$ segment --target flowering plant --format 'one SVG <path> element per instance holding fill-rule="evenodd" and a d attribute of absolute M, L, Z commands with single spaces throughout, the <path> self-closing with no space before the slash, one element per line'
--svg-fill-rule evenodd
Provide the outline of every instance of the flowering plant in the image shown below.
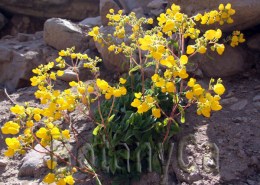
<path fill-rule="evenodd" d="M 42 181 L 48 184 L 52 183 L 61 184 L 75 184 L 73 173 L 79 170 L 93 175 L 100 182 L 93 167 L 100 167 L 110 172 L 120 174 L 127 174 L 131 171 L 135 174 L 141 172 L 141 165 L 147 166 L 143 169 L 150 169 L 150 164 L 146 160 L 148 154 L 143 152 L 149 143 L 148 147 L 153 154 L 151 167 L 164 166 L 160 150 L 169 148 L 169 141 L 173 134 L 178 131 L 179 123 L 185 123 L 185 110 L 193 104 L 197 105 L 197 114 L 207 117 L 211 116 L 212 112 L 221 110 L 220 99 L 225 90 L 221 79 L 216 80 L 210 80 L 209 87 L 204 89 L 196 80 L 187 73 L 187 66 L 192 65 L 192 57 L 196 54 L 203 54 L 210 50 L 215 51 L 221 56 L 226 46 L 221 42 L 222 32 L 219 28 L 207 30 L 204 34 L 196 27 L 198 23 L 210 25 L 217 22 L 221 25 L 234 22 L 231 16 L 236 12 L 229 3 L 227 5 L 219 4 L 219 9 L 190 17 L 180 11 L 180 7 L 174 4 L 157 18 L 158 26 L 151 27 L 155 24 L 153 18 L 137 18 L 134 12 L 124 16 L 122 9 L 116 13 L 111 9 L 108 15 L 109 25 L 115 28 L 113 35 L 105 35 L 101 32 L 99 27 L 95 27 L 88 33 L 96 41 L 116 54 L 121 53 L 129 57 L 130 66 L 128 79 L 121 77 L 118 83 L 113 85 L 103 79 L 99 79 L 99 69 L 97 65 L 101 60 L 97 57 L 93 60 L 85 54 L 76 53 L 73 48 L 60 51 L 56 61 L 61 69 L 56 72 L 52 70 L 54 62 L 45 65 L 41 65 L 32 71 L 37 75 L 31 78 L 32 86 L 39 87 L 34 96 L 40 101 L 41 107 L 32 107 L 27 103 L 23 105 L 15 105 L 10 111 L 17 116 L 13 120 L 6 123 L 1 129 L 3 134 L 18 135 L 22 129 L 23 133 L 16 137 L 6 138 L 7 150 L 4 155 L 11 157 L 16 153 L 24 154 L 28 149 L 34 149 L 35 144 L 38 143 L 45 148 L 51 159 L 46 161 L 46 166 L 51 170 Z M 93 146 L 97 159 L 90 165 L 83 167 L 74 166 L 60 157 L 53 148 L 53 141 L 59 141 L 66 149 L 70 139 L 77 140 L 77 134 L 74 129 L 69 114 L 77 109 L 81 110 L 82 114 L 88 113 L 97 125 L 93 132 Z M 71 66 L 76 73 L 79 61 L 85 61 L 84 66 L 92 71 L 95 80 L 91 83 L 85 83 L 79 79 L 68 84 L 73 87 L 62 91 L 55 89 L 54 81 L 64 73 L 63 68 L 69 65 L 67 58 L 71 59 Z M 231 41 L 230 43 L 233 47 L 245 41 L 241 32 L 235 31 L 225 42 Z M 97 110 L 93 111 L 90 106 L 94 102 L 98 102 Z M 66 167 L 58 167 L 57 159 L 62 160 Z M 193 40 L 192 44 L 185 45 L 187 39 Z M 152 71 L 152 75 L 145 75 L 148 70 Z M 149 29 L 144 29 L 145 25 L 151 25 Z"/>

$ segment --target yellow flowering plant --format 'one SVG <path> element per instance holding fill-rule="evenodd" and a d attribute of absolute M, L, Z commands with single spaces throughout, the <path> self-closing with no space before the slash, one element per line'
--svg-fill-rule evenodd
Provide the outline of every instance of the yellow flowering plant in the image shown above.
<path fill-rule="evenodd" d="M 160 156 L 160 150 L 169 148 L 169 141 L 174 133 L 179 130 L 179 123 L 185 123 L 185 110 L 193 104 L 197 105 L 197 114 L 207 117 L 211 116 L 212 112 L 221 110 L 220 99 L 225 90 L 221 79 L 215 80 L 211 79 L 208 88 L 203 88 L 194 77 L 190 76 L 187 71 L 187 66 L 192 64 L 192 57 L 196 54 L 204 54 L 209 49 L 221 55 L 225 49 L 225 43 L 229 42 L 234 47 L 245 41 L 242 33 L 235 31 L 221 43 L 222 31 L 219 29 L 208 29 L 203 35 L 196 25 L 200 24 L 233 23 L 232 15 L 236 12 L 229 3 L 226 5 L 220 4 L 217 10 L 207 12 L 190 17 L 180 11 L 180 7 L 174 4 L 158 17 L 156 21 L 151 18 L 137 18 L 134 13 L 124 15 L 122 10 L 115 12 L 111 9 L 107 16 L 109 23 L 114 29 L 114 33 L 105 35 L 99 27 L 95 27 L 88 33 L 97 42 L 116 54 L 122 53 L 128 57 L 130 65 L 128 77 L 119 79 L 117 84 L 112 84 L 99 77 L 99 69 L 96 65 L 102 60 L 97 57 L 93 59 L 86 54 L 76 53 L 74 48 L 60 51 L 56 62 L 60 70 L 54 71 L 54 61 L 33 70 L 35 76 L 31 78 L 31 85 L 38 87 L 35 96 L 39 101 L 39 107 L 34 107 L 27 103 L 23 105 L 16 105 L 11 108 L 11 112 L 16 115 L 14 119 L 5 123 L 1 129 L 3 134 L 14 135 L 5 139 L 7 147 L 5 155 L 12 158 L 16 153 L 22 154 L 31 149 L 38 143 L 45 148 L 50 157 L 46 162 L 46 167 L 51 171 L 43 178 L 43 182 L 48 184 L 55 183 L 59 185 L 66 184 L 75 184 L 76 180 L 72 175 L 77 171 L 88 173 L 94 176 L 99 184 L 101 183 L 96 173 L 96 169 L 102 169 L 113 174 L 126 174 L 131 177 L 141 172 L 140 163 L 146 171 L 150 165 L 147 159 L 147 146 L 151 151 L 152 164 L 153 169 L 161 169 L 164 162 Z M 97 160 L 87 166 L 74 166 L 58 155 L 53 146 L 54 142 L 58 142 L 66 148 L 69 155 L 76 159 L 68 148 L 70 139 L 79 140 L 69 114 L 76 110 L 81 110 L 82 114 L 88 113 L 97 125 L 93 132 L 93 147 Z M 71 67 L 77 75 L 77 81 L 68 82 L 71 88 L 63 90 L 57 90 L 54 83 L 57 77 L 64 75 L 64 69 L 67 65 Z M 84 66 L 93 72 L 94 79 L 92 83 L 85 83 L 79 79 L 78 70 L 79 61 L 84 61 Z M 97 102 L 97 110 L 92 110 L 90 104 Z M 190 45 L 185 45 L 187 39 L 193 40 Z M 63 161 L 63 165 L 58 164 L 58 160 Z M 147 71 L 152 71 L 152 75 L 148 75 Z"/>

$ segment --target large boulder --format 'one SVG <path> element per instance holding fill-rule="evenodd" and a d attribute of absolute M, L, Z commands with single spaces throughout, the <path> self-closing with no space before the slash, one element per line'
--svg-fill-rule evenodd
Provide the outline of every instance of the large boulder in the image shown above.
<path fill-rule="evenodd" d="M 94 0 L 96 1 L 90 0 L 36 0 L 38 1 L 32 0 L 1 0 L 0 3 L 0 8 L 6 11 L 16 14 L 20 14 L 32 16 L 36 17 L 45 18 L 57 17 L 70 19 L 75 20 L 81 20 L 87 17 L 91 17 L 96 16 L 99 14 L 99 8 L 97 5 L 99 4 L 99 0 Z"/>
<path fill-rule="evenodd" d="M 249 38 L 247 42 L 248 47 L 253 50 L 260 51 L 260 34 L 258 33 L 254 35 Z"/>
<path fill-rule="evenodd" d="M 236 14 L 233 16 L 234 20 L 234 24 L 225 24 L 221 27 L 223 31 L 239 30 L 243 30 L 259 24 L 260 24 L 260 1 L 258 0 L 199 0 L 201 1 L 195 0 L 168 0 L 168 6 L 169 6 L 173 3 L 174 3 L 181 6 L 181 11 L 186 13 L 190 15 L 194 15 L 198 13 L 202 13 L 206 11 L 209 11 L 214 9 L 218 9 L 218 5 L 222 3 L 227 4 L 227 3 L 231 3 L 232 4 L 232 8 L 236 10 Z"/>
<path fill-rule="evenodd" d="M 37 33 L 33 35 L 31 34 L 20 34 L 16 37 L 7 36 L 0 40 L 0 86 L 6 88 L 10 91 L 14 91 L 15 89 L 30 85 L 30 81 L 29 80 L 33 74 L 32 69 L 36 68 L 38 65 L 47 63 L 49 59 L 49 56 L 57 52 L 51 48 L 45 45 L 42 37 L 42 33 Z"/>
<path fill-rule="evenodd" d="M 204 74 L 210 77 L 225 77 L 234 75 L 245 70 L 246 64 L 246 54 L 242 48 L 238 47 L 234 48 L 230 46 L 226 46 L 226 48 L 223 54 L 218 56 L 217 52 L 215 52 L 209 51 L 208 55 L 200 55 L 198 54 L 193 60 L 199 62 L 199 65 L 202 70 Z"/>
<path fill-rule="evenodd" d="M 129 70 L 129 64 L 130 66 L 129 59 L 122 53 L 116 54 L 113 52 L 111 52 L 109 51 L 107 46 L 104 46 L 104 45 L 97 42 L 95 42 L 96 47 L 101 56 L 103 60 L 103 64 L 104 64 L 106 68 L 112 72 L 125 72 Z M 114 30 L 112 27 L 102 27 L 100 30 L 100 32 L 104 33 L 104 35 L 113 34 Z M 118 40 L 114 39 L 113 38 L 113 42 L 117 43 Z M 127 39 L 124 39 L 125 43 L 129 42 L 127 40 Z"/>
<path fill-rule="evenodd" d="M 44 40 L 48 45 L 53 47 L 58 50 L 60 50 L 68 48 L 75 46 L 76 50 L 86 50 L 88 46 L 87 38 L 86 34 L 84 34 L 83 30 L 76 24 L 73 23 L 67 20 L 58 18 L 52 18 L 47 20 L 44 24 Z"/>
<path fill-rule="evenodd" d="M 102 25 L 107 25 L 109 21 L 106 17 L 106 16 L 109 12 L 110 9 L 114 9 L 115 13 L 116 11 L 117 13 L 120 8 L 117 3 L 112 0 L 101 0 L 100 3 L 99 7 L 100 9 L 100 13 Z"/>
<path fill-rule="evenodd" d="M 144 9 L 146 14 L 147 13 L 149 12 L 149 8 L 147 8 L 147 5 L 154 0 L 130 0 L 132 1 L 126 0 L 115 0 L 121 3 L 120 4 L 125 11 L 128 12 L 129 12 L 137 8 L 141 8 L 140 7 Z"/>

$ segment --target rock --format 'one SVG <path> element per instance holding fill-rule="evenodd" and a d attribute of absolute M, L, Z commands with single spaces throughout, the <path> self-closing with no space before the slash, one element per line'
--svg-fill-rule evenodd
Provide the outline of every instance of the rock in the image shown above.
<path fill-rule="evenodd" d="M 80 24 L 80 25 L 92 27 L 96 26 L 100 26 L 102 25 L 101 20 L 101 16 L 97 16 L 99 17 L 90 17 L 85 19 L 78 23 Z"/>
<path fill-rule="evenodd" d="M 230 105 L 230 109 L 234 111 L 243 110 L 246 106 L 248 104 L 248 100 L 244 99 L 242 100 L 241 100 L 231 106 Z"/>
<path fill-rule="evenodd" d="M 5 39 L 0 39 L 0 85 L 7 88 L 8 92 L 12 92 L 17 88 L 25 87 L 30 85 L 30 78 L 33 76 L 32 69 L 36 68 L 38 65 L 47 63 L 47 57 L 52 54 L 50 53 L 57 52 L 52 49 L 44 44 L 42 37 L 38 39 L 33 35 L 27 35 L 22 35 L 24 36 L 19 35 L 15 38 Z M 20 43 L 19 40 L 27 40 Z"/>
<path fill-rule="evenodd" d="M 54 0 L 56 1 L 50 0 L 39 0 L 35 1 L 31 0 L 27 1 L 15 0 L 10 1 L 8 0 L 1 0 L 0 3 L 0 7 L 1 9 L 14 14 L 20 14 L 25 15 L 42 18 L 48 18 L 57 17 L 70 19 L 75 20 L 81 20 L 87 17 L 93 17 L 98 15 L 99 11 L 97 4 L 99 3 L 99 0 L 94 1 L 92 0 Z"/>
<path fill-rule="evenodd" d="M 46 157 L 46 155 L 44 152 L 48 152 L 39 144 L 38 144 L 34 147 L 37 151 L 34 150 L 32 150 L 26 154 L 24 158 L 22 160 L 22 165 L 19 170 L 18 176 L 21 177 L 39 177 L 41 169 L 44 165 L 43 163 L 44 161 L 44 157 Z M 41 151 L 39 152 L 36 152 L 38 151 Z"/>
<path fill-rule="evenodd" d="M 165 8 L 167 4 L 167 1 L 163 0 L 155 0 L 151 1 L 151 2 L 147 4 L 147 8 L 149 8 L 151 13 L 156 16 L 160 15 L 160 13 L 164 12 Z"/>
<path fill-rule="evenodd" d="M 80 27 L 70 21 L 58 18 L 52 18 L 47 20 L 44 24 L 44 41 L 49 45 L 53 47 L 58 50 L 60 50 L 68 48 L 75 46 L 76 50 L 86 50 L 87 48 L 87 39 Z"/>
<path fill-rule="evenodd" d="M 109 21 L 106 17 L 106 16 L 109 12 L 110 9 L 114 9 L 115 13 L 117 13 L 120 8 L 113 0 L 100 0 L 100 13 L 102 25 L 106 26 L 107 25 Z"/>
<path fill-rule="evenodd" d="M 147 4 L 147 7 L 151 9 L 159 9 L 163 8 L 163 5 L 167 4 L 167 1 L 163 0 L 155 0 L 151 1 L 151 2 Z"/>
<path fill-rule="evenodd" d="M 241 48 L 239 47 L 233 48 L 229 46 L 226 46 L 226 48 L 223 54 L 219 56 L 217 52 L 215 52 L 209 51 L 208 53 L 211 58 L 210 58 L 206 55 L 197 55 L 194 60 L 199 62 L 200 67 L 205 75 L 211 77 L 225 77 L 230 76 L 236 74 L 245 70 L 245 51 Z"/>
<path fill-rule="evenodd" d="M 9 23 L 3 31 L 7 31 L 6 32 L 5 34 L 16 35 L 19 33 L 35 33 L 36 31 L 43 30 L 43 26 L 44 20 L 22 15 L 13 15 L 9 22 Z"/>
<path fill-rule="evenodd" d="M 97 42 L 95 42 L 96 47 L 101 56 L 103 60 L 103 63 L 106 68 L 112 72 L 124 72 L 128 71 L 129 67 L 129 59 L 125 57 L 126 56 L 122 53 L 116 54 L 113 52 L 108 51 L 107 47 Z M 113 28 L 111 27 L 104 27 L 100 29 L 100 32 L 104 33 L 104 35 L 111 34 L 113 33 Z M 127 43 L 127 40 L 125 39 L 126 40 L 125 43 Z"/>
<path fill-rule="evenodd" d="M 222 3 L 225 4 L 230 3 L 232 4 L 232 8 L 236 10 L 236 14 L 232 16 L 234 20 L 234 24 L 225 24 L 219 28 L 223 29 L 221 30 L 226 32 L 236 30 L 243 30 L 260 24 L 260 1 L 256 0 L 246 0 L 248 1 L 240 0 L 236 0 L 231 1 L 229 0 L 213 0 L 215 1 L 208 0 L 204 1 L 188 0 L 168 0 L 168 4 L 169 6 L 173 3 L 174 3 L 181 6 L 181 11 L 190 15 L 194 15 L 198 13 L 204 13 L 202 12 L 218 9 L 218 5 Z"/>
<path fill-rule="evenodd" d="M 1 159 L 0 162 L 0 168 L 3 167 L 7 166 L 8 162 L 7 160 L 3 159 Z"/>
<path fill-rule="evenodd" d="M 144 14 L 144 12 L 143 8 L 139 7 L 140 8 L 136 8 L 131 11 L 134 12 L 137 18 L 146 17 Z"/>
<path fill-rule="evenodd" d="M 255 50 L 260 51 L 260 34 L 257 34 L 251 37 L 247 40 L 247 44 L 249 48 Z"/>
<path fill-rule="evenodd" d="M 4 27 L 7 22 L 7 20 L 4 15 L 0 12 L 0 30 Z"/>
<path fill-rule="evenodd" d="M 126 0 L 118 0 L 123 8 L 127 13 L 131 12 L 133 9 L 141 7 L 146 12 L 144 13 L 149 13 L 149 10 L 151 9 L 147 8 L 147 5 L 154 0 L 130 0 L 132 1 Z"/>
<path fill-rule="evenodd" d="M 255 107 L 259 109 L 260 107 L 260 95 L 256 95 L 253 99 L 253 103 Z"/>
<path fill-rule="evenodd" d="M 253 102 L 257 102 L 260 101 L 260 94 L 255 96 L 254 95 Z"/>
<path fill-rule="evenodd" d="M 77 81 L 77 74 L 69 69 L 65 69 L 67 70 L 64 70 L 64 74 L 63 75 L 58 77 L 58 79 L 68 82 L 75 81 Z"/>

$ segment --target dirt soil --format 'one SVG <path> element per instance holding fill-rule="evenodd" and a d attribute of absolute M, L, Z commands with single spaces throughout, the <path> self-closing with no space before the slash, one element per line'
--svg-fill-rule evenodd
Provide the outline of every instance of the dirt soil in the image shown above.
<path fill-rule="evenodd" d="M 227 90 L 222 100 L 223 108 L 220 112 L 214 113 L 210 119 L 199 117 L 194 113 L 194 108 L 189 109 L 185 124 L 181 126 L 182 130 L 178 135 L 174 136 L 173 140 L 175 145 L 169 168 L 169 180 L 170 184 L 180 184 L 184 185 L 188 184 L 215 185 L 219 184 L 228 185 L 260 185 L 260 75 L 253 71 L 249 71 L 239 75 L 232 77 L 223 80 Z M 40 184 L 38 179 L 30 177 L 23 178 L 17 177 L 21 163 L 22 156 L 18 156 L 13 159 L 8 159 L 3 156 L 5 148 L 4 136 L 0 135 L 0 185 L 27 185 Z M 8 110 L 13 105 L 1 90 L 0 95 L 0 126 L 13 117 Z M 34 89 L 30 87 L 21 89 L 10 96 L 16 102 L 21 103 L 25 101 L 36 102 L 33 97 Z M 178 151 L 181 145 L 180 142 L 184 143 L 182 159 L 184 163 L 191 163 L 196 164 L 196 169 L 191 173 L 185 172 L 179 165 L 180 158 Z M 159 184 L 157 175 L 153 180 L 154 174 L 150 175 L 146 173 L 138 184 L 142 185 L 149 184 Z M 195 143 L 182 140 L 188 135 L 195 138 Z"/>

